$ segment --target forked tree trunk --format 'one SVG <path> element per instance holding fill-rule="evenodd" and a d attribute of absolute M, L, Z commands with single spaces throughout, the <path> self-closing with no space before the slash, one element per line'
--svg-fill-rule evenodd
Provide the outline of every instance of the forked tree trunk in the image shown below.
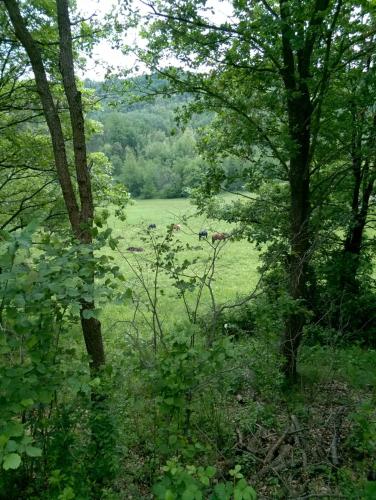
<path fill-rule="evenodd" d="M 68 215 L 74 236 L 83 244 L 91 245 L 92 239 L 91 232 L 94 212 L 90 178 L 87 163 L 84 122 L 81 95 L 77 90 L 74 73 L 71 29 L 67 0 L 56 0 L 58 16 L 60 56 L 60 67 L 63 79 L 63 86 L 67 98 L 72 128 L 75 166 L 80 204 L 78 204 L 74 190 L 69 168 L 65 143 L 60 117 L 52 95 L 41 53 L 39 47 L 28 30 L 16 0 L 3 0 L 16 35 L 29 57 L 34 74 L 36 85 L 51 138 L 56 169 Z M 80 314 L 81 322 L 86 348 L 90 358 L 90 366 L 93 372 L 98 370 L 105 360 L 100 322 L 87 313 L 95 308 L 94 301 L 86 301 L 82 300 Z M 90 286 L 94 283 L 94 269 L 87 281 Z"/>

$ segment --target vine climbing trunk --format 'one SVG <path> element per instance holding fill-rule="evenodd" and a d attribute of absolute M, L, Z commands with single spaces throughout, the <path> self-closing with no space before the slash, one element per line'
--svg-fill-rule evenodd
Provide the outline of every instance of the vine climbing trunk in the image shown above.
<path fill-rule="evenodd" d="M 36 85 L 51 138 L 55 165 L 64 200 L 73 234 L 82 244 L 89 246 L 90 250 L 88 258 L 90 272 L 88 273 L 87 284 L 93 288 L 94 282 L 94 272 L 92 242 L 92 229 L 94 209 L 92 196 L 91 181 L 87 163 L 84 120 L 81 95 L 77 88 L 74 72 L 71 27 L 67 0 L 56 0 L 58 18 L 60 58 L 59 64 L 63 82 L 63 86 L 68 104 L 72 131 L 75 167 L 79 199 L 78 203 L 70 172 L 65 141 L 59 113 L 53 97 L 45 66 L 39 46 L 28 30 L 26 22 L 21 13 L 17 0 L 3 0 L 16 36 L 28 55 L 33 71 Z M 87 351 L 90 358 L 90 366 L 92 371 L 96 372 L 105 361 L 104 348 L 102 338 L 100 322 L 92 316 L 92 312 L 95 307 L 94 300 L 81 300 L 80 316 L 83 334 Z"/>

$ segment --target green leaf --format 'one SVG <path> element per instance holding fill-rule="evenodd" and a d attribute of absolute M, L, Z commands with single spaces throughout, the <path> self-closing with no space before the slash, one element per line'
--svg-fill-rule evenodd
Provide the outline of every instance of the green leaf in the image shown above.
<path fill-rule="evenodd" d="M 40 403 L 47 404 L 49 404 L 52 398 L 52 392 L 50 392 L 47 390 L 41 389 L 43 390 L 39 390 L 37 394 L 37 397 Z"/>
<path fill-rule="evenodd" d="M 66 486 L 63 491 L 59 496 L 58 498 L 62 500 L 73 500 L 76 498 L 75 494 L 73 490 L 70 486 Z"/>
<path fill-rule="evenodd" d="M 206 466 L 205 472 L 206 476 L 210 478 L 214 477 L 216 473 L 216 467 L 212 466 L 208 466 L 207 468 Z"/>
<path fill-rule="evenodd" d="M 29 398 L 30 399 L 24 399 L 21 401 L 21 405 L 25 407 L 29 407 L 33 405 L 34 403 L 34 401 L 33 400 Z"/>
<path fill-rule="evenodd" d="M 5 435 L 6 433 L 9 437 L 11 436 L 15 437 L 19 437 L 23 435 L 24 431 L 23 425 L 21 423 L 17 422 L 9 422 L 5 430 Z"/>
<path fill-rule="evenodd" d="M 9 439 L 7 435 L 1 434 L 0 437 L 0 448 L 4 446 L 5 446 Z"/>
<path fill-rule="evenodd" d="M 117 241 L 111 238 L 110 238 L 108 242 L 111 249 L 114 250 L 116 249 L 117 245 Z"/>
<path fill-rule="evenodd" d="M 364 499 L 367 500 L 371 500 L 376 498 L 376 483 L 373 481 L 367 481 L 366 485 L 365 486 L 365 494 Z"/>
<path fill-rule="evenodd" d="M 194 492 L 190 490 L 185 490 L 182 496 L 182 500 L 195 500 L 196 497 L 195 492 Z"/>
<path fill-rule="evenodd" d="M 12 239 L 11 234 L 4 230 L 0 230 L 0 241 L 11 241 Z"/>
<path fill-rule="evenodd" d="M 82 313 L 83 318 L 88 319 L 97 317 L 96 316 L 96 311 L 91 309 L 84 309 Z"/>
<path fill-rule="evenodd" d="M 248 484 L 245 480 L 246 479 L 241 479 L 237 484 L 234 491 L 234 500 L 256 500 L 257 496 L 255 490 L 250 486 Z"/>
<path fill-rule="evenodd" d="M 219 483 L 215 486 L 214 490 L 215 496 L 214 498 L 217 500 L 228 500 L 231 498 L 233 487 L 232 489 L 232 484 L 229 482 L 225 483 Z"/>
<path fill-rule="evenodd" d="M 18 447 L 16 441 L 12 440 L 9 440 L 6 445 L 5 451 L 6 450 L 8 452 L 14 452 L 16 451 Z"/>
<path fill-rule="evenodd" d="M 184 492 L 182 496 L 182 500 L 200 500 L 204 497 L 202 497 L 202 493 L 199 490 L 195 485 L 190 485 Z"/>
<path fill-rule="evenodd" d="M 99 387 L 101 383 L 101 381 L 100 377 L 96 377 L 91 380 L 90 379 L 89 385 L 92 387 Z"/>
<path fill-rule="evenodd" d="M 13 469 L 17 469 L 21 463 L 21 458 L 19 454 L 15 453 L 11 453 L 7 455 L 6 455 L 3 462 L 3 469 L 6 470 Z"/>
<path fill-rule="evenodd" d="M 200 475 L 200 478 L 199 478 L 202 484 L 206 486 L 209 486 L 210 482 L 209 478 L 208 477 L 204 475 Z"/>
<path fill-rule="evenodd" d="M 30 446 L 26 446 L 26 454 L 30 457 L 40 457 L 42 454 L 42 450 L 39 448 L 35 447 L 28 445 Z"/>
<path fill-rule="evenodd" d="M 169 438 L 169 444 L 172 445 L 176 444 L 177 440 L 178 440 L 176 435 L 170 435 Z"/>
<path fill-rule="evenodd" d="M 176 500 L 176 496 L 175 495 L 172 491 L 168 489 L 168 491 L 167 489 L 164 496 L 164 500 Z"/>
<path fill-rule="evenodd" d="M 0 354 L 6 354 L 10 352 L 11 350 L 9 346 L 5 345 L 1 346 L 0 347 Z"/>
<path fill-rule="evenodd" d="M 243 475 L 240 473 L 241 467 L 240 465 L 235 465 L 234 469 L 230 470 L 229 473 L 231 476 L 237 479 L 239 479 L 243 478 Z"/>

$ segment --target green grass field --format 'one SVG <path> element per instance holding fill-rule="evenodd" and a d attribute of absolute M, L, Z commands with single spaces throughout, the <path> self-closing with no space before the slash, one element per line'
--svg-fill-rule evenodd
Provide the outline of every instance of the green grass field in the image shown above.
<path fill-rule="evenodd" d="M 156 223 L 157 229 L 152 232 L 154 238 L 162 238 L 166 233 L 168 225 L 175 223 L 181 224 L 181 231 L 174 233 L 174 239 L 179 241 L 184 245 L 188 244 L 195 248 L 179 252 L 179 261 L 198 259 L 189 271 L 201 275 L 205 266 L 213 251 L 212 247 L 209 243 L 211 233 L 217 231 L 230 231 L 232 226 L 195 215 L 195 207 L 186 199 L 154 199 L 152 200 L 136 200 L 127 209 L 127 220 L 122 222 L 114 218 L 110 220 L 114 236 L 120 237 L 119 250 L 111 253 L 127 280 L 124 286 L 132 289 L 135 295 L 139 295 L 143 304 L 146 299 L 139 281 L 131 270 L 131 266 L 139 266 L 144 269 L 144 276 L 150 290 L 153 288 L 154 273 L 150 270 L 149 262 L 153 260 L 153 249 L 146 229 L 150 223 Z M 236 300 L 237 296 L 241 296 L 251 292 L 257 282 L 258 253 L 252 245 L 244 241 L 228 241 L 223 244 L 217 264 L 213 288 L 218 304 Z M 177 297 L 177 289 L 173 287 L 171 280 L 163 273 L 159 276 L 158 293 L 159 309 L 164 326 L 168 329 L 175 323 L 184 319 L 185 311 L 182 300 Z M 121 334 L 126 324 L 133 318 L 134 304 L 129 301 L 119 305 L 106 305 L 101 317 L 106 335 Z M 199 313 L 204 313 L 209 304 L 209 293 L 205 291 Z M 209 240 L 199 242 L 198 233 L 201 228 L 208 229 Z M 144 247 L 144 252 L 136 254 L 127 251 L 127 247 Z M 143 306 L 143 313 L 139 315 L 146 314 L 144 325 L 151 316 Z M 191 305 L 197 292 L 193 292 L 188 299 Z M 182 222 L 184 217 L 188 217 L 187 222 Z"/>

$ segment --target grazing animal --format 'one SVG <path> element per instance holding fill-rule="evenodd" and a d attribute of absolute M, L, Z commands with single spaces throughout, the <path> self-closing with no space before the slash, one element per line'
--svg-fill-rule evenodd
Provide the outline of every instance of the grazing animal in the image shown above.
<path fill-rule="evenodd" d="M 154 223 L 148 225 L 148 230 L 155 229 L 156 229 L 156 224 Z"/>
<path fill-rule="evenodd" d="M 172 229 L 175 231 L 180 231 L 181 229 L 181 225 L 179 224 L 173 224 Z"/>
<path fill-rule="evenodd" d="M 208 235 L 208 234 L 207 230 L 200 230 L 199 233 L 199 240 L 203 239 L 203 238 L 207 239 Z"/>
<path fill-rule="evenodd" d="M 230 236 L 227 233 L 219 232 L 212 234 L 212 243 L 214 243 L 216 241 L 221 241 L 226 239 Z"/>
<path fill-rule="evenodd" d="M 137 253 L 145 251 L 144 250 L 144 248 L 140 247 L 129 247 L 128 246 L 127 251 L 134 253 Z"/>

